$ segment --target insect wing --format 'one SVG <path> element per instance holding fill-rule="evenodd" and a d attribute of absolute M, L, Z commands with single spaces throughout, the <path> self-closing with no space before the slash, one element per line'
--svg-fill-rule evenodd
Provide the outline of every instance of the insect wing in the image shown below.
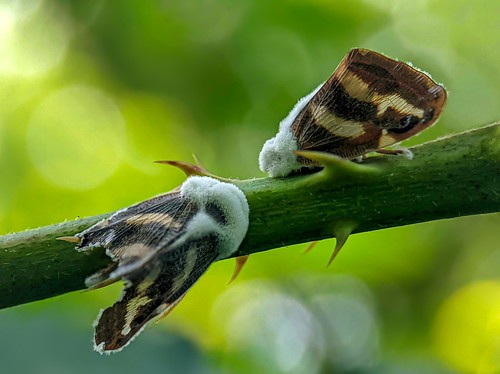
<path fill-rule="evenodd" d="M 148 321 L 167 312 L 179 302 L 188 290 L 208 268 L 217 256 L 218 237 L 214 235 L 207 235 L 195 240 L 187 240 L 183 245 L 177 245 L 175 240 L 172 244 L 172 248 L 160 248 L 157 255 L 153 256 L 147 265 L 130 273 L 125 277 L 127 281 L 122 298 L 112 306 L 104 310 L 98 319 L 95 328 L 95 348 L 100 353 L 120 350 L 128 344 L 145 326 Z M 181 235 L 178 240 L 183 240 Z"/>
<path fill-rule="evenodd" d="M 118 279 L 128 272 L 138 268 L 148 261 L 157 252 L 159 247 L 166 247 L 181 234 L 185 231 L 188 218 L 196 213 L 196 206 L 181 198 L 179 192 L 164 194 L 129 207 L 114 214 L 109 218 L 102 221 L 77 235 L 82 239 L 78 250 L 86 250 L 93 247 L 106 247 L 106 252 L 113 260 L 113 264 L 88 278 L 86 282 L 88 286 L 94 286 L 100 282 L 107 281 L 108 277 Z"/>
<path fill-rule="evenodd" d="M 373 51 L 361 49 L 353 49 L 346 55 L 332 75 L 312 98 L 295 119 L 291 128 L 297 140 L 299 150 L 311 150 L 329 152 L 345 158 L 353 158 L 401 141 L 421 131 L 434 123 L 442 112 L 446 99 L 446 93 L 443 87 L 435 82 L 426 74 L 402 62 L 398 62 Z"/>
<path fill-rule="evenodd" d="M 158 196 L 118 212 L 108 219 L 97 224 L 80 234 L 82 249 L 97 246 L 103 246 L 114 261 L 111 265 L 90 277 L 89 285 L 109 284 L 111 280 L 123 278 L 126 282 L 122 297 L 112 306 L 103 311 L 95 325 L 95 349 L 101 353 L 116 351 L 124 347 L 141 331 L 148 321 L 164 313 L 177 304 L 187 291 L 206 270 L 218 255 L 218 237 L 215 232 L 207 232 L 194 238 L 188 227 L 191 221 L 199 212 L 197 205 L 189 200 L 181 197 L 179 192 Z M 220 219 L 219 215 L 210 216 L 216 213 L 206 208 L 206 215 L 215 221 Z"/>

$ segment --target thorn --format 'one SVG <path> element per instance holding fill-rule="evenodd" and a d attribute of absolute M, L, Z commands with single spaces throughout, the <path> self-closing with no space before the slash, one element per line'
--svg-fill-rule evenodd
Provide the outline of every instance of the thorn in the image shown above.
<path fill-rule="evenodd" d="M 207 171 L 194 154 L 196 165 L 186 162 L 181 161 L 163 160 L 159 160 L 154 162 L 156 163 L 165 164 L 173 166 L 178 168 L 184 172 L 187 177 L 194 176 L 207 176 L 222 181 L 231 181 L 230 179 L 217 176 Z"/>
<path fill-rule="evenodd" d="M 183 171 L 186 175 L 188 177 L 195 175 L 202 176 L 206 176 L 210 174 L 203 168 L 199 166 L 191 164 L 191 163 L 181 161 L 165 160 L 157 160 L 159 161 L 155 161 L 155 163 L 165 164 L 173 166 L 178 168 Z"/>
<path fill-rule="evenodd" d="M 58 237 L 54 239 L 64 241 L 71 243 L 80 244 L 82 239 L 76 236 L 64 236 L 62 237 Z"/>
<path fill-rule="evenodd" d="M 316 151 L 298 150 L 294 150 L 294 154 L 323 165 L 323 164 L 331 161 L 336 159 L 339 160 L 345 160 L 338 156 L 329 153 Z"/>
<path fill-rule="evenodd" d="M 157 324 L 171 313 L 175 308 L 182 300 L 185 297 L 186 293 L 185 293 L 172 303 L 167 306 L 165 310 L 161 313 L 155 323 Z"/>
<path fill-rule="evenodd" d="M 240 256 L 235 258 L 236 262 L 234 271 L 232 276 L 228 283 L 229 284 L 231 284 L 237 277 L 240 273 L 247 261 L 248 261 L 249 255 L 243 255 L 245 256 Z"/>
<path fill-rule="evenodd" d="M 333 252 L 328 262 L 326 267 L 329 267 L 340 251 L 346 242 L 352 231 L 356 228 L 357 224 L 353 222 L 348 222 L 342 221 L 344 222 L 339 223 L 334 226 L 334 232 L 336 239 L 336 244 Z"/>
<path fill-rule="evenodd" d="M 341 175 L 358 176 L 364 175 L 367 173 L 378 172 L 378 169 L 373 166 L 370 166 L 354 162 L 326 152 L 308 151 L 301 150 L 299 151 L 294 151 L 295 154 L 302 157 L 310 160 L 322 166 L 328 171 Z"/>
<path fill-rule="evenodd" d="M 309 252 L 310 251 L 317 245 L 318 241 L 314 241 L 310 243 L 307 247 L 302 253 L 303 255 Z"/>
<path fill-rule="evenodd" d="M 204 170 L 206 170 L 206 169 L 203 164 L 197 156 L 197 155 L 193 153 L 192 156 L 197 166 Z"/>
<path fill-rule="evenodd" d="M 326 266 L 327 267 L 329 267 L 347 240 L 348 236 L 344 237 L 337 237 L 336 240 L 336 245 L 334 251 L 331 256 Z"/>

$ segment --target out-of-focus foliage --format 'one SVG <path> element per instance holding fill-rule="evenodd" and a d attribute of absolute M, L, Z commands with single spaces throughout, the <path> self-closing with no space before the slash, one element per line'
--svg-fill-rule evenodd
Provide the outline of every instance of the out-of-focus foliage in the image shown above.
<path fill-rule="evenodd" d="M 0 233 L 6 233 L 117 209 L 175 187 L 184 179 L 180 172 L 151 162 L 160 159 L 190 160 L 194 151 L 214 174 L 244 178 L 260 176 L 256 159 L 262 143 L 276 132 L 278 123 L 296 101 L 328 77 L 345 53 L 354 46 L 367 47 L 415 64 L 446 85 L 451 95 L 440 124 L 405 144 L 414 144 L 498 119 L 500 96 L 500 1 L 416 0 L 299 1 L 159 0 L 91 1 L 1 0 L 0 5 Z M 0 312 L 0 357 L 2 372 L 65 373 L 143 372 L 312 373 L 346 372 L 379 373 L 500 373 L 500 265 L 499 216 L 490 215 L 436 222 L 353 236 L 329 269 L 323 268 L 334 244 L 326 240 L 305 257 L 300 254 L 305 245 L 254 255 L 238 281 L 227 287 L 232 261 L 217 262 L 170 317 L 148 330 L 121 354 L 102 358 L 91 351 L 91 323 L 100 307 L 110 305 L 119 293 L 119 286 L 84 294 L 77 293 Z"/>

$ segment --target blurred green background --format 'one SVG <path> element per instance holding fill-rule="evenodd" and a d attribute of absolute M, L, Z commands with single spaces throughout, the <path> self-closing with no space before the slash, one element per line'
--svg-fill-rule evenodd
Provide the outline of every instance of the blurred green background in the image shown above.
<path fill-rule="evenodd" d="M 86 1 L 0 0 L 0 234 L 115 210 L 177 186 L 184 179 L 181 172 L 151 162 L 160 159 L 190 160 L 194 152 L 211 172 L 224 176 L 247 178 L 264 176 L 258 169 L 257 156 L 264 141 L 276 133 L 278 123 L 299 99 L 328 77 L 346 52 L 353 47 L 366 47 L 415 64 L 449 88 L 449 101 L 439 124 L 404 144 L 412 145 L 499 119 L 500 85 L 500 1 L 441 0 L 271 1 L 162 0 Z M 305 244 L 254 255 L 236 282 L 227 287 L 234 261 L 219 262 L 201 279 L 171 316 L 146 331 L 120 354 L 102 357 L 92 351 L 92 322 L 100 308 L 110 305 L 120 292 L 120 285 L 89 293 L 76 293 L 0 311 L 0 353 L 1 373 L 140 373 L 443 373 L 500 373 L 500 265 L 499 214 L 464 218 L 354 235 L 329 269 L 324 268 L 335 242 L 323 241 L 310 254 L 302 256 Z"/>

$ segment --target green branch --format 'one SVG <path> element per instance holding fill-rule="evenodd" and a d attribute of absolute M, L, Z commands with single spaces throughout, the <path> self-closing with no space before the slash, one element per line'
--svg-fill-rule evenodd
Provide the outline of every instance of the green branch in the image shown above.
<path fill-rule="evenodd" d="M 248 254 L 293 244 L 334 237 L 345 238 L 350 231 L 362 232 L 422 222 L 468 215 L 498 212 L 500 207 L 500 122 L 492 125 L 421 145 L 412 149 L 415 157 L 411 161 L 401 156 L 382 156 L 370 158 L 359 164 L 322 155 L 311 155 L 326 166 L 318 173 L 279 179 L 268 178 L 234 181 L 246 194 L 250 208 L 250 224 L 247 236 L 236 255 Z M 42 299 L 84 288 L 84 279 L 110 262 L 103 250 L 78 253 L 70 243 L 56 240 L 57 237 L 72 235 L 90 226 L 110 214 L 106 214 L 0 237 L 0 308 Z"/>

